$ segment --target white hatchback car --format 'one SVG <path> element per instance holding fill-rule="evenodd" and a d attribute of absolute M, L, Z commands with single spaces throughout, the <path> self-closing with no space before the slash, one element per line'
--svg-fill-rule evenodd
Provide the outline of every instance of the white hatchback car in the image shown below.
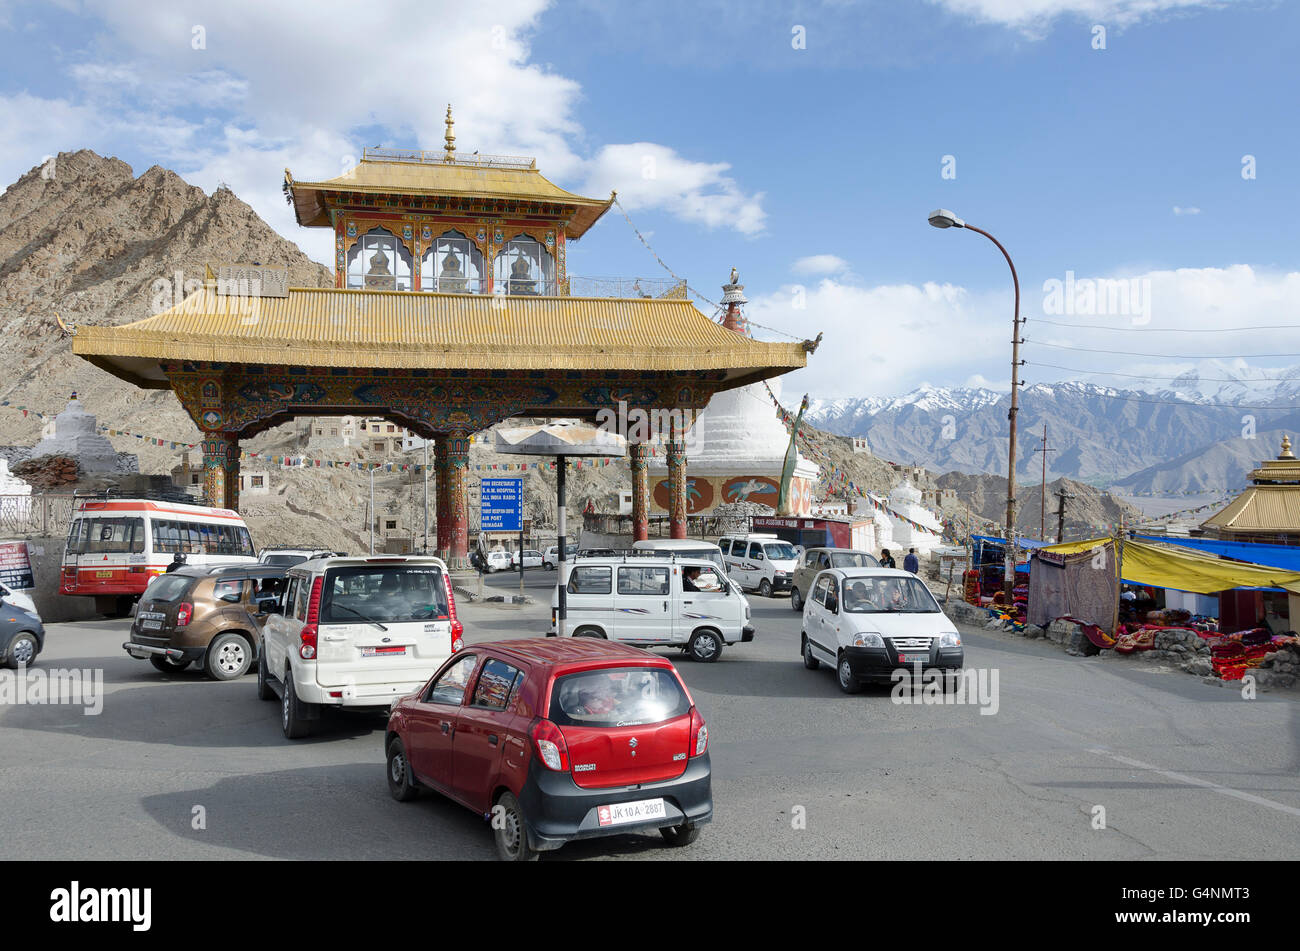
<path fill-rule="evenodd" d="M 805 667 L 816 671 L 824 662 L 836 670 L 839 686 L 847 693 L 857 693 L 863 683 L 890 683 L 901 668 L 913 672 L 936 668 L 944 672 L 945 687 L 956 681 L 947 674 L 956 674 L 965 663 L 961 636 L 922 581 L 908 571 L 882 568 L 831 568 L 817 574 L 804 606 L 801 651 Z"/>
<path fill-rule="evenodd" d="M 463 625 L 459 621 L 447 566 L 438 557 L 318 558 L 288 569 L 286 589 L 278 605 L 273 601 L 262 602 L 268 616 L 263 626 L 257 685 L 259 700 L 280 700 L 284 736 L 293 739 L 307 735 L 323 707 L 388 709 L 396 699 L 421 687 L 449 656 L 463 647 Z"/>
<path fill-rule="evenodd" d="M 487 552 L 485 556 L 486 572 L 491 573 L 510 569 L 512 560 L 510 553 L 503 550 L 498 549 Z"/>

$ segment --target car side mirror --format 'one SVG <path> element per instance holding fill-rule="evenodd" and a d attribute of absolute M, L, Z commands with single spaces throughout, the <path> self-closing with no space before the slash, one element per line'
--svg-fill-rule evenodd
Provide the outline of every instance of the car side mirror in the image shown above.
<path fill-rule="evenodd" d="M 280 613 L 280 607 L 278 599 L 270 598 L 260 599 L 258 603 L 259 612 L 265 614 L 275 614 Z"/>

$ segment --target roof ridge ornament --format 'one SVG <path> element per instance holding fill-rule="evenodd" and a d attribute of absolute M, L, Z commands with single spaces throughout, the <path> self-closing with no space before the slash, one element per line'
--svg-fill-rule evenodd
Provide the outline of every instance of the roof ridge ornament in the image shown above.
<path fill-rule="evenodd" d="M 445 150 L 444 160 L 448 162 L 455 162 L 455 149 L 454 120 L 452 117 L 452 106 L 448 104 L 446 113 Z"/>
<path fill-rule="evenodd" d="M 1288 434 L 1284 434 L 1281 443 L 1281 451 L 1278 457 L 1279 460 L 1290 460 L 1296 458 L 1293 453 L 1291 448 L 1292 444 Z"/>

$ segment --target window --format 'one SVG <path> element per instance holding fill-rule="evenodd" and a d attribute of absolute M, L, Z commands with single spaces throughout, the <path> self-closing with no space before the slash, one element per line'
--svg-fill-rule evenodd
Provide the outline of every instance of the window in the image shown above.
<path fill-rule="evenodd" d="M 251 477 L 251 484 L 253 488 L 264 488 L 265 480 L 264 476 L 256 475 Z"/>
<path fill-rule="evenodd" d="M 286 579 L 282 577 L 269 577 L 253 579 L 254 592 L 252 597 L 255 602 L 270 598 L 279 600 L 286 587 Z"/>
<path fill-rule="evenodd" d="M 847 581 L 843 608 L 850 613 L 937 613 L 940 609 L 924 584 L 917 578 L 864 578 Z"/>
<path fill-rule="evenodd" d="M 421 263 L 421 291 L 449 293 L 481 293 L 485 291 L 483 276 L 483 257 L 475 244 L 463 234 L 457 231 L 452 231 L 443 235 L 424 253 Z"/>
<path fill-rule="evenodd" d="M 445 620 L 449 618 L 446 582 L 440 569 L 436 566 L 415 564 L 391 564 L 333 568 L 328 571 L 320 608 L 321 623 L 356 623 L 360 620 L 371 620 L 384 623 Z"/>
<path fill-rule="evenodd" d="M 755 560 L 764 560 L 763 546 L 756 542 L 754 543 L 750 543 L 748 551 L 748 557 Z"/>
<path fill-rule="evenodd" d="M 202 484 L 202 475 L 199 473 L 193 473 L 191 476 L 191 485 L 198 485 Z"/>
<path fill-rule="evenodd" d="M 337 436 L 338 434 L 338 429 L 336 428 L 331 428 L 330 433 L 331 436 Z"/>
<path fill-rule="evenodd" d="M 837 552 L 832 555 L 833 567 L 879 567 L 879 561 L 872 555 L 865 552 Z"/>
<path fill-rule="evenodd" d="M 659 668 L 632 667 L 590 671 L 566 675 L 556 679 L 548 718 L 558 726 L 627 726 L 658 723 L 688 714 L 690 703 L 675 675 L 670 671 Z"/>
<path fill-rule="evenodd" d="M 386 530 L 394 530 L 397 528 L 397 524 L 395 520 L 386 520 L 385 524 Z"/>
<path fill-rule="evenodd" d="M 820 604 L 824 604 L 826 593 L 831 583 L 830 577 L 822 577 L 816 582 L 813 593 L 813 600 Z"/>
<path fill-rule="evenodd" d="M 296 598 L 300 578 L 295 577 L 287 580 L 287 584 L 281 607 L 282 611 L 285 615 L 291 615 Z"/>
<path fill-rule="evenodd" d="M 294 617 L 301 620 L 305 620 L 307 615 L 307 610 L 311 585 L 308 579 L 304 579 L 298 586 Z"/>
<path fill-rule="evenodd" d="M 519 671 L 515 668 L 497 659 L 487 659 L 484 664 L 473 695 L 472 706 L 494 709 L 504 709 Z"/>
<path fill-rule="evenodd" d="M 424 702 L 459 706 L 462 702 L 477 660 L 475 654 L 462 654 L 431 686 Z"/>
<path fill-rule="evenodd" d="M 240 580 L 229 580 L 225 581 L 215 581 L 213 589 L 214 599 L 229 603 L 239 603 L 242 598 L 244 582 Z"/>
<path fill-rule="evenodd" d="M 395 429 L 394 425 L 388 425 L 387 428 L 387 432 L 390 433 L 394 433 Z"/>
<path fill-rule="evenodd" d="M 188 590 L 194 579 L 190 577 L 172 574 L 159 576 L 149 584 L 142 598 L 153 601 L 174 602 L 180 599 Z"/>
<path fill-rule="evenodd" d="M 494 275 L 495 285 L 509 295 L 543 296 L 556 294 L 554 261 L 549 252 L 537 240 L 521 234 L 510 240 L 496 256 L 494 264 Z"/>
<path fill-rule="evenodd" d="M 375 228 L 357 240 L 349 252 L 347 268 L 347 288 L 359 289 L 398 290 L 407 291 L 412 290 L 412 277 L 413 261 L 410 251 L 395 235 L 383 228 Z"/>
<path fill-rule="evenodd" d="M 143 518 L 111 518 L 95 517 L 81 519 L 82 525 L 75 544 L 70 540 L 69 551 L 82 554 L 114 553 L 118 554 L 143 553 L 145 549 L 145 533 Z"/>
<path fill-rule="evenodd" d="M 568 592 L 574 594 L 611 594 L 612 572 L 610 566 L 578 566 L 573 569 L 567 587 Z"/>
<path fill-rule="evenodd" d="M 665 567 L 624 567 L 618 569 L 618 593 L 626 595 L 669 595 L 669 570 Z"/>
<path fill-rule="evenodd" d="M 775 543 L 768 543 L 763 546 L 766 557 L 773 560 L 793 560 L 796 556 L 795 550 L 791 544 L 784 542 L 779 542 Z"/>

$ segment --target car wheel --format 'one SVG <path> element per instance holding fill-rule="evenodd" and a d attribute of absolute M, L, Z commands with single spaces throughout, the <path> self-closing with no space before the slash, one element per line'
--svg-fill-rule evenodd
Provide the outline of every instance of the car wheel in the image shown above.
<path fill-rule="evenodd" d="M 288 670 L 285 675 L 282 699 L 282 729 L 286 738 L 293 739 L 303 738 L 309 734 L 311 725 L 304 715 L 303 708 L 306 704 L 301 703 L 296 696 L 292 672 Z"/>
<path fill-rule="evenodd" d="M 387 747 L 387 780 L 390 793 L 395 800 L 405 802 L 417 798 L 420 791 L 412 776 L 403 743 L 396 736 Z"/>
<path fill-rule="evenodd" d="M 791 590 L 790 602 L 792 610 L 797 612 L 802 610 L 803 604 L 802 598 L 797 587 Z"/>
<path fill-rule="evenodd" d="M 498 856 L 505 861 L 536 861 L 540 854 L 529 846 L 527 834 L 527 824 L 524 816 L 514 795 L 508 791 L 501 794 L 492 813 L 492 819 Z"/>
<path fill-rule="evenodd" d="M 549 562 L 544 563 L 544 568 L 547 570 L 555 570 L 555 564 Z"/>
<path fill-rule="evenodd" d="M 856 694 L 861 690 L 860 685 L 857 680 L 853 678 L 850 665 L 847 657 L 841 655 L 837 667 L 837 679 L 843 692 L 847 694 Z"/>
<path fill-rule="evenodd" d="M 811 646 L 808 638 L 804 635 L 802 643 L 802 654 L 804 666 L 810 670 L 818 670 L 820 666 L 820 662 L 813 656 Z"/>
<path fill-rule="evenodd" d="M 191 661 L 187 660 L 179 661 L 174 661 L 165 655 L 156 654 L 152 654 L 148 657 L 151 663 L 158 671 L 166 673 L 174 673 L 182 671 L 190 666 Z"/>
<path fill-rule="evenodd" d="M 772 596 L 772 587 L 768 579 L 764 578 L 760 583 L 758 588 L 758 592 L 762 597 L 769 598 Z"/>
<path fill-rule="evenodd" d="M 269 672 L 264 648 L 259 654 L 257 676 L 257 696 L 259 700 L 270 701 L 277 699 L 276 695 L 269 682 Z"/>
<path fill-rule="evenodd" d="M 236 679 L 248 672 L 252 662 L 252 650 L 248 641 L 237 633 L 226 633 L 220 635 L 210 643 L 205 660 L 205 670 L 212 679 L 224 681 Z"/>
<path fill-rule="evenodd" d="M 697 840 L 700 830 L 697 824 L 689 822 L 685 822 L 678 826 L 663 828 L 659 830 L 667 845 L 671 847 L 679 848 L 692 844 Z"/>
<path fill-rule="evenodd" d="M 701 630 L 694 633 L 687 644 L 688 653 L 692 659 L 699 662 L 716 662 L 723 649 L 722 639 L 716 632 L 709 630 Z"/>
<path fill-rule="evenodd" d="M 576 637 L 582 637 L 602 639 L 606 639 L 605 634 L 598 629 L 591 627 L 584 627 L 579 629 L 571 636 Z"/>
<path fill-rule="evenodd" d="M 21 631 L 13 638 L 10 644 L 5 666 L 10 668 L 27 667 L 33 663 L 39 651 L 39 647 L 34 634 L 26 631 Z"/>

